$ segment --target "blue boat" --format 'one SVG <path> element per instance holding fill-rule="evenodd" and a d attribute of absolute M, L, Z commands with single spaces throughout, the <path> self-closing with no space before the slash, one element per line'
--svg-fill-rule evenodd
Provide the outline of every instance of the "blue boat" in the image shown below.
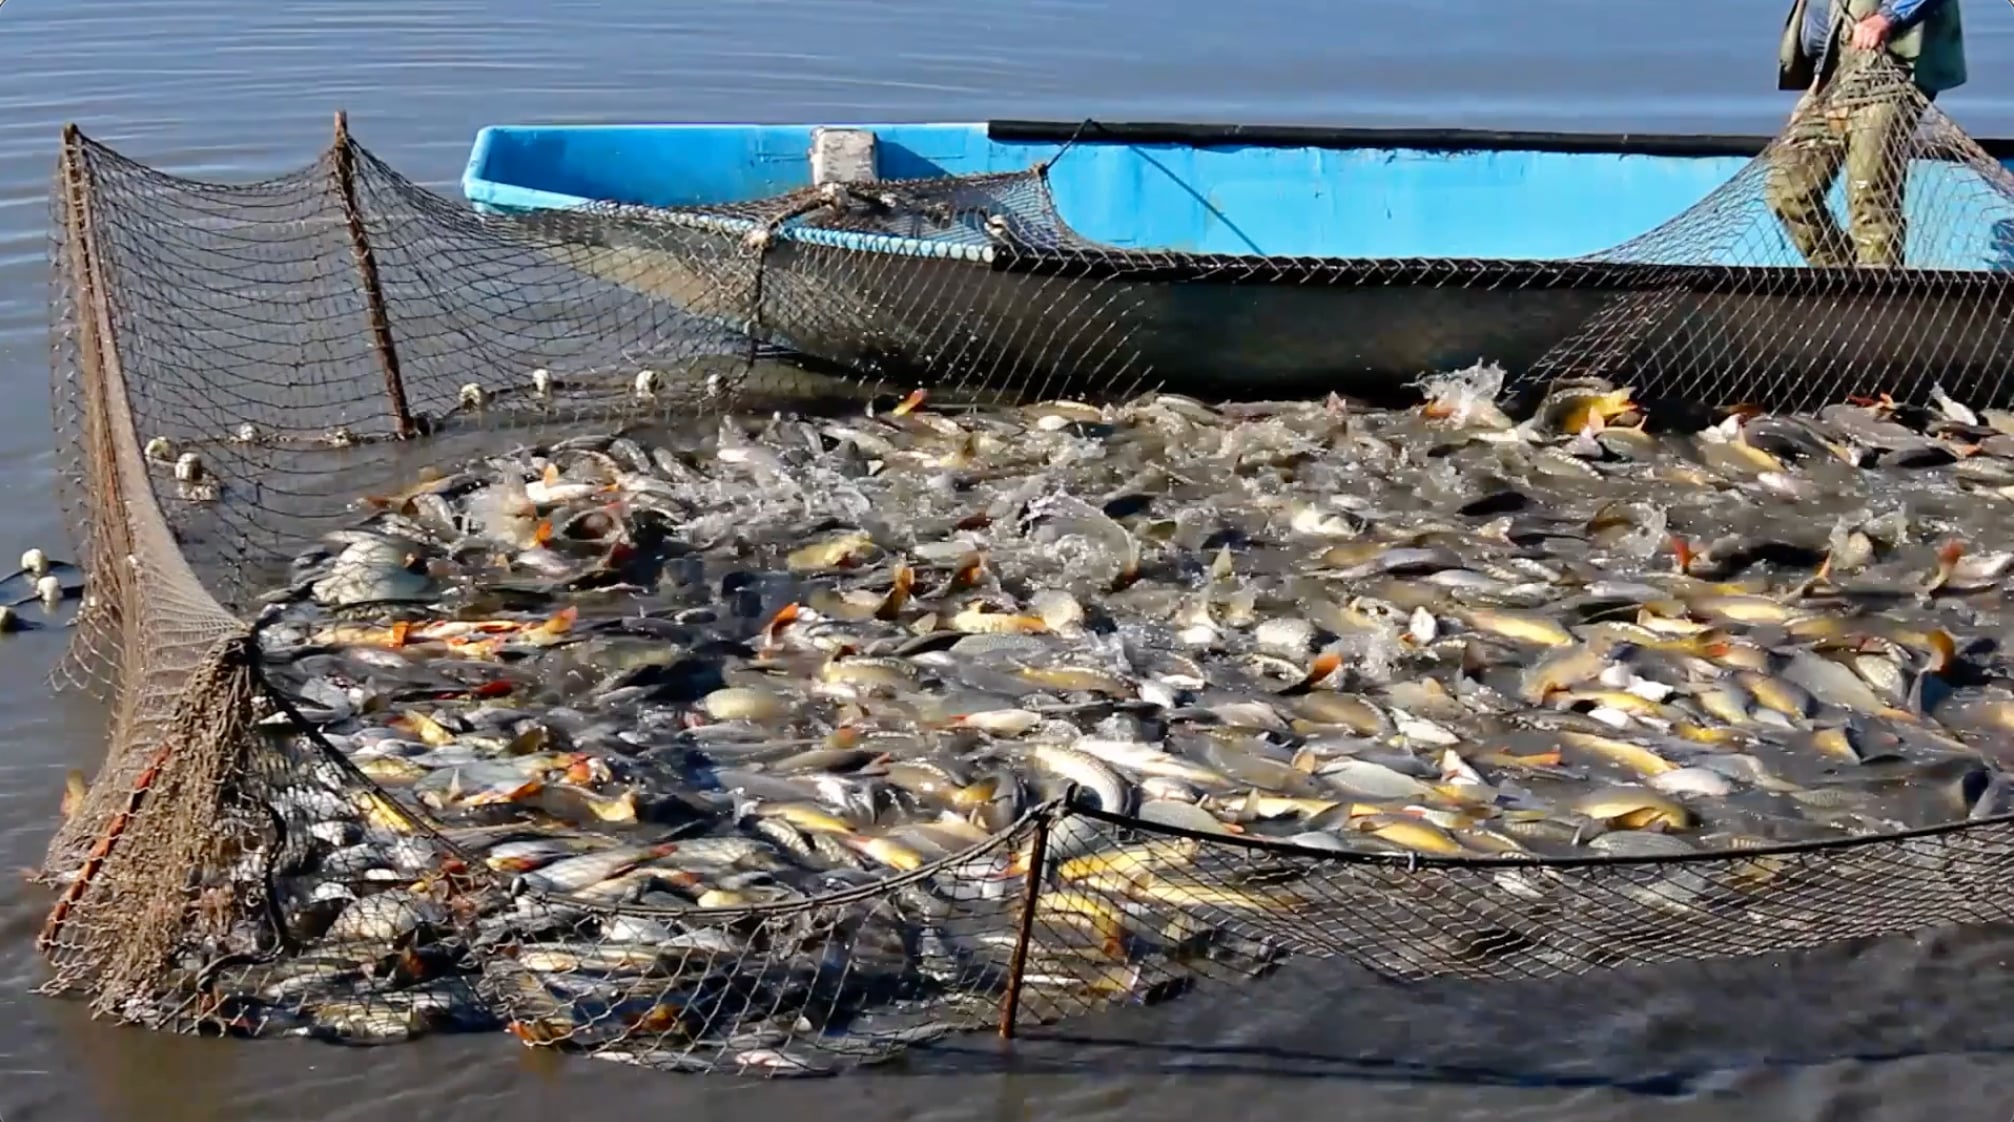
<path fill-rule="evenodd" d="M 988 352 L 963 361 L 1023 379 L 1083 375 L 1092 359 L 1057 343 L 1113 330 L 1090 319 L 1120 305 L 1130 378 L 1201 395 L 1343 391 L 1377 399 L 1427 373 L 1493 360 L 1516 375 L 1624 371 L 1648 398 L 1723 394 L 1795 409 L 1855 393 L 2000 390 L 2014 312 L 2014 201 L 1958 224 L 1935 211 L 1982 174 L 1961 160 L 1919 159 L 1910 172 L 1909 270 L 1809 269 L 1762 210 L 1759 192 L 1721 205 L 1753 208 L 1738 250 L 1686 248 L 1682 234 L 1640 239 L 1723 191 L 1765 147 L 1767 138 L 998 121 L 972 124 L 493 126 L 479 132 L 462 183 L 467 200 L 487 214 L 546 215 L 619 204 L 686 214 L 687 237 L 735 245 L 759 224 L 735 208 L 840 180 L 872 204 L 878 184 L 1000 176 L 997 194 L 947 222 L 781 224 L 769 264 L 773 284 L 820 291 L 821 314 L 764 316 L 765 334 L 813 358 L 888 377 L 928 379 L 944 357 L 944 321 L 985 322 Z M 2014 168 L 2014 141 L 1977 141 L 2003 169 Z M 1034 203 L 1014 195 L 1033 168 L 1045 194 Z M 1572 368 L 1595 349 L 1608 370 Z M 1059 283 L 1082 287 L 1076 300 L 1053 291 Z"/>

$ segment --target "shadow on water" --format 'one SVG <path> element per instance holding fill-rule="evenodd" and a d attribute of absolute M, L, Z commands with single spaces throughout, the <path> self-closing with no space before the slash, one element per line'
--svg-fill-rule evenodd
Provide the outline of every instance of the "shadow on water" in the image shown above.
<path fill-rule="evenodd" d="M 1121 1009 L 1080 1021 L 1027 1029 L 1015 1043 L 968 1036 L 918 1050 L 882 1070 L 891 1075 L 1003 1074 L 1033 1077 L 1152 1075 L 1240 1077 L 1344 1083 L 1607 1090 L 1654 1099 L 1709 1094 L 1735 1073 L 1950 1056 L 2014 1056 L 2014 973 L 2005 968 L 2014 948 L 2014 929 L 1972 929 L 1842 945 L 1799 954 L 1618 970 L 1559 980 L 1389 982 L 1341 964 L 1298 963 L 1267 981 L 1209 995 L 1206 1022 L 1188 998 L 1156 1009 Z"/>

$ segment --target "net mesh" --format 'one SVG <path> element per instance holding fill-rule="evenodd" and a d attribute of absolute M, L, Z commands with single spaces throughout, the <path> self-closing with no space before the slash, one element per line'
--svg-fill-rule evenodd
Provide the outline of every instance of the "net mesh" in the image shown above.
<path fill-rule="evenodd" d="M 1537 363 L 1540 376 L 1630 370 L 1663 396 L 1691 401 L 1752 402 L 1783 410 L 1813 409 L 1858 394 L 1921 401 L 1935 384 L 1993 401 L 2002 397 L 2009 310 L 1998 274 L 2008 270 L 2014 179 L 1933 103 L 1887 55 L 1845 51 L 1839 76 L 1801 98 L 1785 128 L 1758 158 L 1691 209 L 1633 240 L 1583 260 L 1627 269 L 1629 295 L 1615 299 Z"/>
<path fill-rule="evenodd" d="M 59 679 L 106 698 L 108 752 L 86 795 L 54 835 L 42 874 L 58 895 L 40 939 L 56 992 L 82 993 L 98 1014 L 181 1031 L 295 1033 L 365 1044 L 446 1028 L 508 1030 L 524 1041 L 667 1069 L 809 1075 L 885 1058 L 957 1031 L 1157 1001 L 1200 981 L 1262 977 L 1289 957 L 1350 960 L 1388 979 L 1558 977 L 1614 967 L 1765 954 L 1934 926 L 2006 920 L 2014 882 L 2008 818 L 1845 842 L 1669 858 L 1449 859 L 1319 851 L 1129 819 L 1061 800 L 1041 805 L 963 850 L 780 904 L 733 894 L 672 907 L 642 901 L 678 884 L 665 853 L 742 870 L 784 863 L 808 835 L 776 830 L 596 850 L 598 878 L 575 883 L 496 858 L 499 826 L 446 815 L 377 782 L 319 732 L 262 641 L 295 550 L 357 518 L 356 501 L 517 443 L 757 409 L 860 408 L 925 383 L 940 400 L 1117 399 L 1152 385 L 1190 391 L 1423 374 L 1453 309 L 1480 309 L 1522 384 L 1591 375 L 1622 377 L 1650 397 L 1797 408 L 1854 394 L 1920 395 L 1937 384 L 2000 404 L 2010 289 L 2000 274 L 2014 181 L 1890 67 L 1844 73 L 1751 165 L 1684 215 L 1614 250 L 1564 262 L 1321 261 L 1143 252 L 1087 243 L 1057 216 L 1044 172 L 814 188 L 748 204 L 669 210 L 613 205 L 511 216 L 481 216 L 419 189 L 339 132 L 316 165 L 261 183 L 228 186 L 169 177 L 69 131 L 53 195 L 55 393 L 65 506 L 89 585 Z M 1222 359 L 1186 322 L 1250 285 L 1342 293 L 1335 349 L 1247 355 L 1259 373 L 1200 370 Z M 346 869 L 332 854 L 361 846 L 381 857 Z M 438 696 L 490 697 L 480 676 Z"/>

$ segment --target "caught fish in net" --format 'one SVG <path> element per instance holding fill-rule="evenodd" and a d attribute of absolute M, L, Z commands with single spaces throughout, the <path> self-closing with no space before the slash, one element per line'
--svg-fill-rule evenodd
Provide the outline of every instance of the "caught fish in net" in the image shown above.
<path fill-rule="evenodd" d="M 1759 188 L 1851 97 L 1921 97 L 1872 77 L 1844 79 L 1729 187 L 1637 242 L 1576 262 L 1285 262 L 1110 250 L 1071 235 L 1033 173 L 813 189 L 741 206 L 478 215 L 422 192 L 347 137 L 308 170 L 241 187 L 171 178 L 69 132 L 55 194 L 57 400 L 66 500 L 89 584 L 61 676 L 108 699 L 108 757 L 48 849 L 50 991 L 82 993 L 99 1014 L 170 1029 L 376 1043 L 471 1030 L 658 1068 L 807 1076 L 886 1059 L 957 1033 L 1171 999 L 1201 981 L 1264 978 L 1288 958 L 1344 959 L 1387 978 L 1556 978 L 1616 967 L 1769 953 L 2005 916 L 2010 780 L 1997 746 L 2014 720 L 1995 614 L 2014 549 L 1975 498 L 2014 494 L 2014 425 L 1995 381 L 2000 280 L 1975 241 L 2008 176 L 1928 108 L 1905 133 L 1914 198 L 1963 206 L 1885 243 L 1862 195 L 1859 253 L 1907 252 L 1906 269 L 1840 266 L 1804 211 L 1809 266 L 1769 258 L 1790 246 Z M 1281 278 L 1375 295 L 1337 352 L 1241 370 L 1166 315 Z M 1425 317 L 1494 308 L 1498 363 L 1433 354 Z M 1879 297 L 1970 317 L 1947 333 L 1883 330 Z M 1392 410 L 1326 392 L 1399 375 L 1424 402 Z M 1432 286 L 1446 299 L 1409 319 L 1376 310 Z"/>

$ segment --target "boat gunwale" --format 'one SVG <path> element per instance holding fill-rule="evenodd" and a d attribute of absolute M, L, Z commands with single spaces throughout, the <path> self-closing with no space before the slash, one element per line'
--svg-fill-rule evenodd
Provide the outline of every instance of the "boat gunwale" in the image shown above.
<path fill-rule="evenodd" d="M 1785 295 L 1821 292 L 1828 296 L 1891 295 L 1929 288 L 1946 297 L 1954 290 L 1993 291 L 2014 287 L 2014 274 L 1994 269 L 1876 269 L 1856 267 L 1753 266 L 1562 259 L 1404 257 L 1364 258 L 1177 253 L 1120 249 L 1078 250 L 1008 245 L 991 260 L 995 270 L 1031 275 L 1142 283 L 1297 285 L 1353 285 L 1363 287 L 1484 287 L 1642 291 L 1678 287 L 1700 294 Z"/>
<path fill-rule="evenodd" d="M 1562 132 L 1558 131 L 1132 121 L 997 119 L 984 122 L 988 139 L 1008 143 L 1086 142 L 1197 147 L 1319 148 L 1341 150 L 1408 150 L 1434 154 L 1472 152 L 1524 152 L 1599 155 L 1603 154 L 1674 158 L 1753 157 L 1761 154 L 1774 137 L 1736 134 Z M 2014 158 L 2014 137 L 1969 138 L 1995 159 Z"/>

